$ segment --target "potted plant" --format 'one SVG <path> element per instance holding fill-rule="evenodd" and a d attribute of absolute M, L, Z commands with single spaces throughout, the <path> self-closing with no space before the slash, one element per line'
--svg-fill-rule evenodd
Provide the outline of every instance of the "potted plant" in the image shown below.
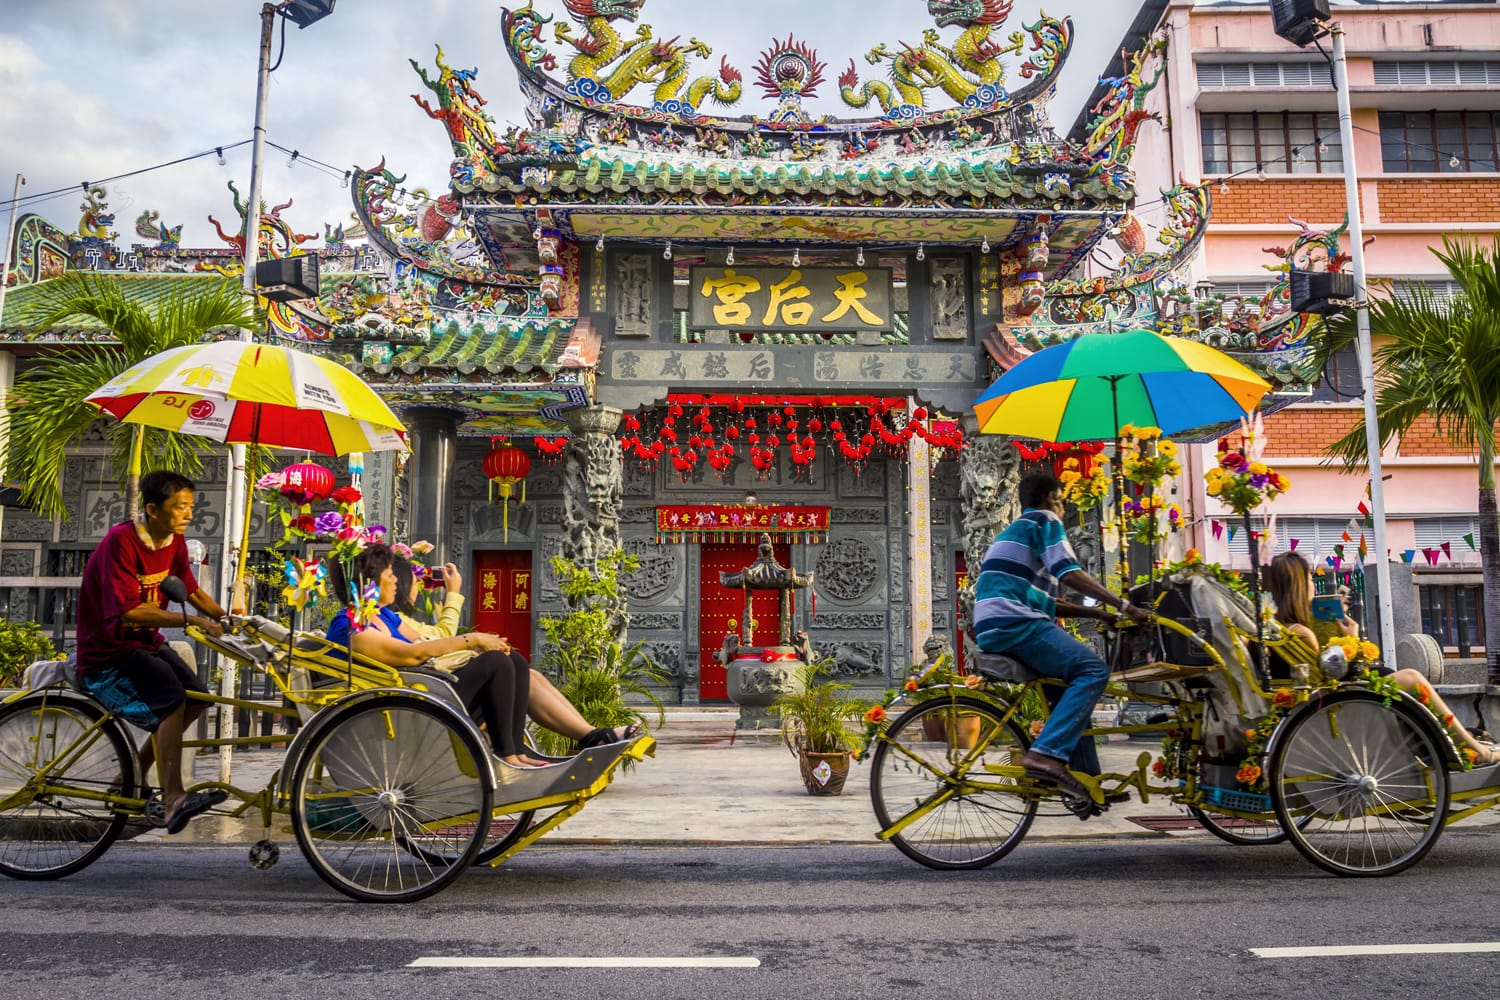
<path fill-rule="evenodd" d="M 799 670 L 799 691 L 780 696 L 770 707 L 781 718 L 781 737 L 798 761 L 805 789 L 812 795 L 840 795 L 847 777 L 852 752 L 860 745 L 853 725 L 864 720 L 867 707 L 864 702 L 850 696 L 852 686 L 831 680 L 818 682 L 817 678 L 833 661 L 827 659 Z"/>

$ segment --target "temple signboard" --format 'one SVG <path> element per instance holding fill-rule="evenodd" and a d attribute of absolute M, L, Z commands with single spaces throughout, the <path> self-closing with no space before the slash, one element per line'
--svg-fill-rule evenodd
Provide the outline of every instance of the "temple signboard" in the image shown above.
<path fill-rule="evenodd" d="M 699 329 L 842 332 L 893 329 L 892 272 L 887 268 L 787 267 L 724 267 L 697 267 L 691 268 L 689 326 Z"/>

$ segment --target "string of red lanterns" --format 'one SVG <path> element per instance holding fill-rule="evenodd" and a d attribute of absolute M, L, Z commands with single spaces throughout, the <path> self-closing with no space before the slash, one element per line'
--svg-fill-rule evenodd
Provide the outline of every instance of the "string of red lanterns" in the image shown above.
<path fill-rule="evenodd" d="M 795 479 L 806 479 L 821 447 L 828 446 L 859 472 L 877 452 L 891 456 L 904 455 L 913 437 L 919 437 L 944 453 L 956 452 L 964 446 L 964 435 L 956 422 L 930 420 L 926 408 L 917 408 L 907 415 L 904 399 L 841 399 L 833 404 L 818 397 L 795 405 L 792 401 L 732 397 L 722 400 L 671 401 L 659 417 L 626 415 L 619 440 L 626 459 L 653 469 L 665 459 L 685 483 L 703 461 L 724 481 L 742 451 L 760 480 L 766 479 L 776 467 L 781 447 L 785 446 Z"/>

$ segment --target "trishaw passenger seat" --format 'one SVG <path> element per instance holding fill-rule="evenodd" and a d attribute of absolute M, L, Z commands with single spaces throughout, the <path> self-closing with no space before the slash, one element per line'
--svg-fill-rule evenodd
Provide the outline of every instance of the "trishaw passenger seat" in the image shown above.
<path fill-rule="evenodd" d="M 1039 675 L 1024 663 L 1008 655 L 980 651 L 974 662 L 974 672 L 993 680 L 1015 684 L 1024 684 L 1036 679 Z"/>

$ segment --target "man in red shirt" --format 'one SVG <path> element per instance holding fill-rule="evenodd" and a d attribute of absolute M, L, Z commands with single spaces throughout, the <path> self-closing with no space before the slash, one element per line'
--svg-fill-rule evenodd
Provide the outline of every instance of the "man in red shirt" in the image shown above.
<path fill-rule="evenodd" d="M 224 610 L 198 584 L 191 571 L 183 534 L 193 518 L 195 483 L 172 471 L 153 471 L 139 481 L 145 517 L 113 527 L 87 561 L 81 581 L 77 629 L 77 651 L 80 686 L 118 716 L 156 735 L 139 751 L 143 772 L 156 761 L 168 833 L 179 833 L 191 819 L 227 798 L 220 790 L 186 793 L 180 771 L 182 733 L 201 714 L 207 703 L 188 699 L 187 691 L 208 692 L 194 671 L 164 641 L 159 629 L 194 623 L 213 635 L 221 635 Z M 180 578 L 189 592 L 189 602 L 207 618 L 169 611 L 159 585 L 170 575 Z"/>

